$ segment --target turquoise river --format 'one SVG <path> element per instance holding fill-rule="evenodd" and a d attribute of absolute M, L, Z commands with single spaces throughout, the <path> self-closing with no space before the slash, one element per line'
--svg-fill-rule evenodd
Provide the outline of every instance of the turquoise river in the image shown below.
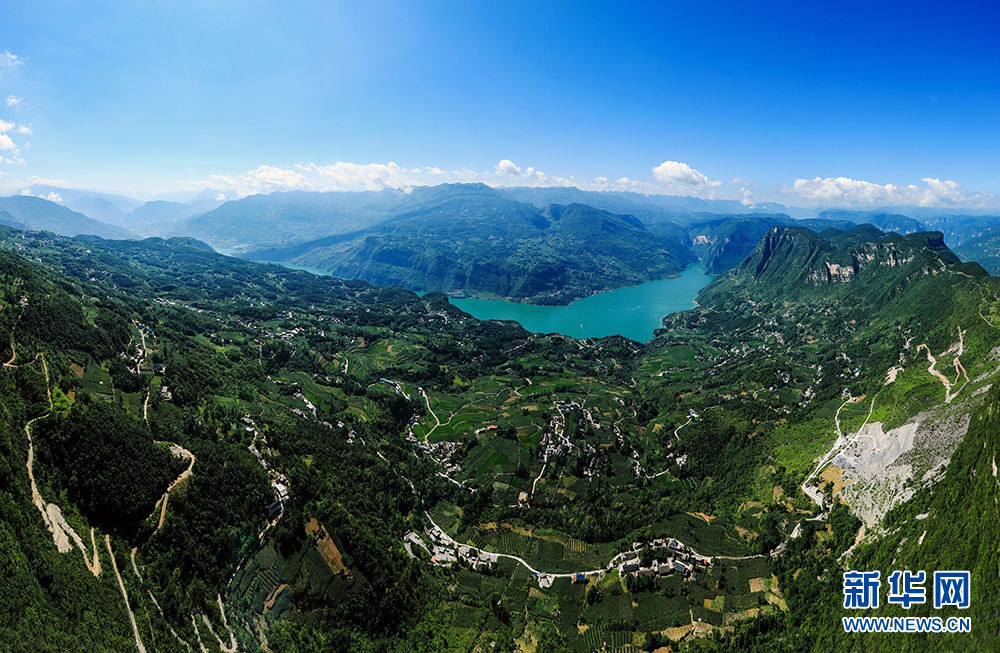
<path fill-rule="evenodd" d="M 643 343 L 652 337 L 654 330 L 662 326 L 662 319 L 666 314 L 692 308 L 698 291 L 714 279 L 698 267 L 690 267 L 676 278 L 647 282 L 639 285 L 596 294 L 562 306 L 545 306 L 494 300 L 450 298 L 451 304 L 480 319 L 515 320 L 530 331 L 542 333 L 558 333 L 581 338 L 621 335 Z"/>
<path fill-rule="evenodd" d="M 693 308 L 698 291 L 709 283 L 714 277 L 705 274 L 700 266 L 692 266 L 674 278 L 652 281 L 638 285 L 595 294 L 562 306 L 546 306 L 496 300 L 448 298 L 452 304 L 477 318 L 484 320 L 514 320 L 530 331 L 540 333 L 557 333 L 580 338 L 621 335 L 643 343 L 652 337 L 654 330 L 662 326 L 662 318 L 670 313 Z M 322 275 L 331 274 L 321 269 L 278 262 L 278 265 Z M 215 249 L 221 253 L 229 253 L 220 248 Z"/>

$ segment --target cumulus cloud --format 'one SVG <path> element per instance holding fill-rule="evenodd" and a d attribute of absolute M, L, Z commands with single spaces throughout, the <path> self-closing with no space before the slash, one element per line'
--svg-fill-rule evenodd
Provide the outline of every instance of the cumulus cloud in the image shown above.
<path fill-rule="evenodd" d="M 255 194 L 295 190 L 320 191 L 374 191 L 390 188 L 406 189 L 418 185 L 436 184 L 448 181 L 471 181 L 477 177 L 468 170 L 447 171 L 435 166 L 406 168 L 393 162 L 360 164 L 349 162 L 337 162 L 332 164 L 300 163 L 288 168 L 263 165 L 239 175 L 213 175 L 192 185 L 198 187 L 229 191 L 240 197 Z"/>
<path fill-rule="evenodd" d="M 616 179 L 610 179 L 604 176 L 599 176 L 594 178 L 592 182 L 584 187 L 589 190 L 604 191 L 634 192 L 647 194 L 656 192 L 655 186 L 647 182 L 631 179 L 627 176 L 623 176 Z"/>
<path fill-rule="evenodd" d="M 910 185 L 882 184 L 845 177 L 816 177 L 812 179 L 797 179 L 792 187 L 784 189 L 786 193 L 791 193 L 813 203 L 857 205 L 908 205 L 925 206 L 960 205 L 981 206 L 993 199 L 992 195 L 966 191 L 958 182 L 928 177 L 922 178 L 923 185 Z"/>
<path fill-rule="evenodd" d="M 39 184 L 43 185 L 60 186 L 65 186 L 68 184 L 67 180 L 60 178 L 47 178 L 34 175 L 27 178 L 27 183 L 31 185 Z"/>
<path fill-rule="evenodd" d="M 749 189 L 744 186 L 739 189 L 740 200 L 739 200 L 742 205 L 749 207 L 753 206 L 759 203 L 757 199 Z"/>
<path fill-rule="evenodd" d="M 722 181 L 712 180 L 702 173 L 683 162 L 667 160 L 653 168 L 652 172 L 655 179 L 671 187 L 695 191 L 722 186 Z"/>
<path fill-rule="evenodd" d="M 18 125 L 14 123 L 5 121 L 0 117 L 0 133 L 5 133 L 9 132 L 16 133 L 23 135 L 31 135 L 32 133 L 30 127 L 23 125 Z"/>
<path fill-rule="evenodd" d="M 361 164 L 345 162 L 338 162 L 333 164 L 321 165 L 313 163 L 296 165 L 296 168 L 316 177 L 316 185 L 323 190 L 360 190 L 373 191 L 388 188 L 405 188 L 424 183 L 438 183 L 449 176 L 444 171 L 435 166 L 420 167 L 408 169 L 393 162 Z"/>
<path fill-rule="evenodd" d="M 503 159 L 497 163 L 495 167 L 495 173 L 510 176 L 518 176 L 522 174 L 522 169 L 509 159 Z"/>
<path fill-rule="evenodd" d="M 52 202 L 62 202 L 62 198 L 60 193 L 53 191 L 43 195 L 43 194 L 33 192 L 31 187 L 21 188 L 19 193 L 21 196 L 34 197 L 45 199 Z"/>
<path fill-rule="evenodd" d="M 9 107 L 16 108 L 20 106 L 23 102 L 23 98 L 13 95 L 9 95 L 6 99 L 6 105 Z"/>
<path fill-rule="evenodd" d="M 492 178 L 487 176 L 482 180 L 499 185 L 508 185 L 541 187 L 562 186 L 575 186 L 574 178 L 564 178 L 548 174 L 531 166 L 523 169 L 509 159 L 503 159 L 494 166 Z"/>
<path fill-rule="evenodd" d="M 8 135 L 4 133 L 0 133 L 0 151 L 14 151 L 17 149 L 16 145 Z"/>
<path fill-rule="evenodd" d="M 622 176 L 618 177 L 598 176 L 589 181 L 550 174 L 533 166 L 522 166 L 507 158 L 502 158 L 491 169 L 479 172 L 466 168 L 448 170 L 434 165 L 407 168 L 391 161 L 387 163 L 367 163 L 339 162 L 328 164 L 298 163 L 286 168 L 269 165 L 263 165 L 241 174 L 217 174 L 189 184 L 193 188 L 207 188 L 226 192 L 226 197 L 294 190 L 325 191 L 375 191 L 388 188 L 408 190 L 416 186 L 463 182 L 482 182 L 493 186 L 566 187 L 575 186 L 585 190 L 634 192 L 644 194 L 681 193 L 713 198 L 723 194 L 723 182 L 713 180 L 682 162 L 666 161 L 654 168 L 652 179 L 642 180 Z"/>
<path fill-rule="evenodd" d="M 15 67 L 23 64 L 24 60 L 23 58 L 6 50 L 4 50 L 0 55 L 0 68 Z"/>
<path fill-rule="evenodd" d="M 532 167 L 522 168 L 505 158 L 489 171 L 480 174 L 467 168 L 448 170 L 432 165 L 408 168 L 391 161 L 387 163 L 368 163 L 338 162 L 330 164 L 299 163 L 287 168 L 263 165 L 242 174 L 232 175 L 217 174 L 191 184 L 194 188 L 208 188 L 229 192 L 240 197 L 255 194 L 295 190 L 322 191 L 376 191 L 389 188 L 407 190 L 416 186 L 446 183 L 480 181 L 499 186 L 508 185 L 539 186 L 573 186 L 573 180 L 550 175 Z"/>

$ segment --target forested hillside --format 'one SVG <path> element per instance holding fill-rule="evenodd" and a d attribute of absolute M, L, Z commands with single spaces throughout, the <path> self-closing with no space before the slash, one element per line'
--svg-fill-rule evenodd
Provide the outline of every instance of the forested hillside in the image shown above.
<path fill-rule="evenodd" d="M 580 204 L 550 206 L 542 209 L 508 200 L 500 192 L 483 185 L 459 185 L 366 230 L 277 249 L 251 251 L 250 257 L 324 269 L 341 278 L 362 279 L 379 284 L 398 284 L 417 291 L 436 291 L 459 297 L 468 296 L 511 299 L 546 304 L 560 304 L 601 291 L 675 275 L 695 259 L 686 248 L 674 240 L 653 235 L 634 217 L 610 213 Z"/>
<path fill-rule="evenodd" d="M 987 532 L 947 549 L 973 506 L 994 487 L 988 438 L 1000 321 L 997 282 L 976 265 L 960 263 L 935 234 L 887 235 L 869 226 L 821 233 L 780 225 L 764 235 L 746 261 L 702 290 L 695 310 L 670 315 L 651 343 L 532 335 L 513 323 L 481 322 L 452 307 L 444 296 L 336 279 L 225 256 L 192 239 L 111 241 L 0 229 L 0 323 L 3 343 L 4 474 L 2 536 L 7 544 L 5 648 L 30 639 L 41 649 L 144 650 L 511 650 L 572 651 L 719 647 L 737 650 L 820 650 L 839 640 L 839 573 L 848 565 L 891 567 L 897 555 L 973 568 L 977 617 L 989 609 L 989 557 L 966 559 L 976 547 L 989 546 Z M 572 207 L 542 213 L 553 222 L 594 216 Z M 975 631 L 960 642 L 988 646 L 991 633 Z"/>

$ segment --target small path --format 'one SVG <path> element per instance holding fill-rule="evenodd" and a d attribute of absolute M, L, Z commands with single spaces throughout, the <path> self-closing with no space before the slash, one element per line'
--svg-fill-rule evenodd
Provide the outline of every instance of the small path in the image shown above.
<path fill-rule="evenodd" d="M 136 620 L 133 612 L 129 604 L 127 592 L 117 566 L 115 556 L 110 543 L 110 535 L 106 534 L 105 539 L 107 548 L 115 575 L 120 589 L 123 596 L 124 604 L 130 620 L 137 648 L 140 653 L 146 653 L 146 650 L 141 640 Z"/>
<path fill-rule="evenodd" d="M 543 477 L 547 465 L 547 461 L 540 471 L 538 476 L 534 480 L 532 486 L 531 493 L 531 497 L 534 494 L 536 487 L 537 482 Z"/>
<path fill-rule="evenodd" d="M 59 553 L 68 553 L 74 544 L 79 548 L 83 556 L 84 564 L 95 577 L 100 575 L 101 569 L 93 527 L 91 532 L 93 555 L 92 560 L 81 537 L 66 521 L 58 505 L 44 501 L 37 486 L 33 468 L 34 458 L 32 427 L 37 421 L 47 418 L 53 410 L 49 374 L 46 360 L 43 353 L 39 352 L 33 361 L 41 360 L 45 377 L 49 410 L 26 423 L 24 429 L 28 443 L 28 451 L 26 467 L 30 483 L 33 503 L 39 511 L 45 524 L 52 536 Z"/>
<path fill-rule="evenodd" d="M 10 345 L 12 353 L 10 359 L 2 365 L 5 368 L 16 368 L 15 362 L 17 353 L 14 338 L 14 334 L 23 313 L 23 307 L 11 329 L 11 340 Z M 25 297 L 22 301 L 26 301 Z"/>
<path fill-rule="evenodd" d="M 604 568 L 581 571 L 554 573 L 545 572 L 534 568 L 521 557 L 516 555 L 493 552 L 489 552 L 472 545 L 460 543 L 455 540 L 435 522 L 429 513 L 425 511 L 425 515 L 430 523 L 440 532 L 445 541 L 457 549 L 462 548 L 467 548 L 480 554 L 484 554 L 513 560 L 525 567 L 528 571 L 540 576 L 543 575 L 554 578 L 570 578 L 580 575 L 588 576 L 604 574 L 616 568 L 619 560 L 624 553 L 615 554 Z M 763 553 L 739 557 L 733 556 L 704 556 L 711 559 L 738 560 L 743 560 L 763 557 Z M 692 555 L 700 555 L 697 551 L 677 538 L 669 538 L 679 541 Z"/>
<path fill-rule="evenodd" d="M 135 373 L 140 375 L 140 368 L 142 363 L 148 355 L 148 351 L 145 340 L 145 335 L 143 331 L 136 322 L 134 319 L 132 322 L 135 327 L 136 327 L 140 334 L 142 350 L 143 350 L 143 357 L 136 364 Z"/>
<path fill-rule="evenodd" d="M 681 428 L 690 424 L 693 418 L 689 417 L 689 418 L 686 422 L 675 428 L 673 435 L 678 442 L 679 440 L 679 432 Z"/>
<path fill-rule="evenodd" d="M 208 651 L 205 647 L 202 641 L 199 629 L 197 623 L 196 618 L 193 613 L 191 616 L 192 625 L 196 634 L 198 647 L 201 653 L 208 653 Z"/>
<path fill-rule="evenodd" d="M 185 458 L 189 460 L 188 466 L 168 487 L 158 503 L 160 509 L 160 513 L 157 526 L 153 533 L 158 531 L 162 526 L 165 519 L 167 503 L 171 492 L 192 475 L 193 468 L 196 458 L 192 452 L 174 443 L 157 442 L 157 444 L 169 444 L 171 454 L 176 458 Z"/>
<path fill-rule="evenodd" d="M 220 642 L 220 648 L 226 653 L 235 653 L 238 649 L 238 645 L 234 634 L 228 623 L 222 599 L 221 594 L 217 594 L 217 600 L 220 613 L 223 624 L 228 633 L 230 638 L 230 642 L 228 647 Z"/>
<path fill-rule="evenodd" d="M 838 455 L 862 437 L 871 437 L 860 434 L 873 413 L 874 405 L 878 392 L 872 398 L 869 412 L 863 423 L 853 435 L 853 439 L 844 436 L 841 430 L 839 415 L 844 406 L 853 401 L 849 399 L 840 405 L 835 415 L 835 424 L 838 437 L 829 451 L 822 458 L 800 487 L 805 494 L 823 511 L 825 499 L 817 487 L 810 485 L 810 481 L 814 478 Z"/>
<path fill-rule="evenodd" d="M 964 335 L 959 325 L 958 330 L 958 341 L 941 355 L 955 353 L 954 365 L 956 372 L 956 385 L 963 377 L 966 381 L 952 392 L 952 383 L 945 374 L 936 369 L 937 359 L 926 344 L 922 343 L 917 346 L 918 353 L 922 348 L 926 353 L 927 359 L 930 364 L 927 371 L 941 381 L 945 390 L 945 404 L 950 403 L 966 385 L 969 381 L 966 371 L 960 360 L 960 356 L 964 353 Z"/>
<path fill-rule="evenodd" d="M 442 425 L 440 420 L 431 408 L 428 396 L 426 392 L 423 388 L 419 388 L 420 393 L 422 394 L 425 400 L 426 405 L 428 412 L 434 419 L 436 423 L 434 427 L 424 436 L 425 443 L 427 442 L 429 437 L 433 432 L 437 428 Z"/>
<path fill-rule="evenodd" d="M 519 556 L 508 554 L 488 552 L 471 545 L 461 544 L 456 541 L 435 523 L 429 514 L 425 512 L 425 514 L 432 525 L 436 527 L 441 533 L 445 540 L 455 547 L 469 548 L 480 553 L 487 553 L 488 555 L 511 559 L 523 565 L 528 571 L 538 575 L 544 575 L 556 578 L 563 577 L 572 577 L 578 574 L 590 575 L 603 574 L 615 567 L 611 564 L 606 568 L 584 571 L 586 572 L 575 572 L 552 574 L 540 571 L 536 569 Z"/>

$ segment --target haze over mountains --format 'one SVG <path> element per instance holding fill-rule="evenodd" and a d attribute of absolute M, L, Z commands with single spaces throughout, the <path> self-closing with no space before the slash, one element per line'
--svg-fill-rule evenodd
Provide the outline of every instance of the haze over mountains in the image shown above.
<path fill-rule="evenodd" d="M 37 184 L 23 191 L 37 197 L 0 197 L 0 222 L 18 227 L 49 230 L 62 235 L 92 234 L 108 238 L 179 235 L 194 237 L 217 248 L 251 258 L 324 270 L 337 276 L 461 296 L 508 299 L 538 303 L 565 303 L 592 293 L 674 275 L 697 259 L 708 273 L 718 274 L 739 265 L 768 230 L 777 225 L 796 225 L 818 230 L 864 224 L 905 235 L 928 230 L 942 231 L 945 242 L 966 260 L 977 260 L 993 273 L 1000 270 L 1000 217 L 977 212 L 905 207 L 864 210 L 830 208 L 807 210 L 769 202 L 748 207 L 735 200 L 710 200 L 693 197 L 586 191 L 570 187 L 492 187 L 481 184 L 456 184 L 359 192 L 279 192 L 224 201 L 218 191 L 206 190 L 183 201 L 154 200 L 144 203 L 125 196 Z"/>

